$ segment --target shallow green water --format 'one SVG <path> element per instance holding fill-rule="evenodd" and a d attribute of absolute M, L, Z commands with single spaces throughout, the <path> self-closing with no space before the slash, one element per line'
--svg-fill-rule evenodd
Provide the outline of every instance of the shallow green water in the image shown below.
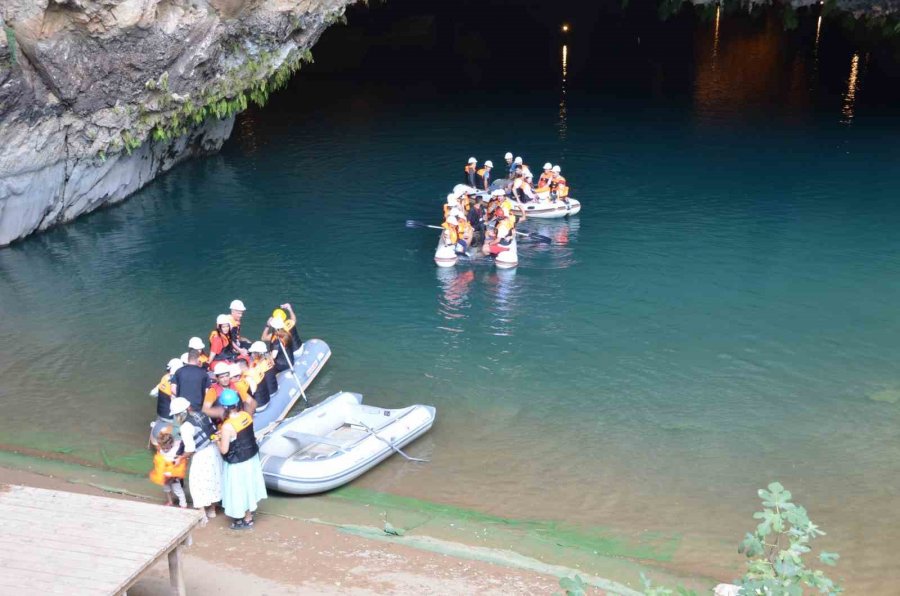
<path fill-rule="evenodd" d="M 623 535 L 678 537 L 669 558 L 679 570 L 729 577 L 738 573 L 735 544 L 752 525 L 756 489 L 779 478 L 830 534 L 827 546 L 844 554 L 837 576 L 858 592 L 875 593 L 900 578 L 887 544 L 898 537 L 900 377 L 895 361 L 900 342 L 896 303 L 900 295 L 898 113 L 866 100 L 862 66 L 858 106 L 845 88 L 829 93 L 828 78 L 849 77 L 852 54 L 822 65 L 802 53 L 803 80 L 787 57 L 755 64 L 768 95 L 753 95 L 753 80 L 740 83 L 725 27 L 715 48 L 709 22 L 682 32 L 695 63 L 660 94 L 627 88 L 623 72 L 605 71 L 618 85 L 605 90 L 587 75 L 616 61 L 593 53 L 580 79 L 561 81 L 562 63 L 553 64 L 553 88 L 512 94 L 499 84 L 451 95 L 439 79 L 405 86 L 386 76 L 303 75 L 267 109 L 243 115 L 222 154 L 183 165 L 117 207 L 0 251 L 0 333 L 8 346 L 0 355 L 5 417 L 0 442 L 136 472 L 150 467 L 142 445 L 155 403 L 145 394 L 191 335 L 205 335 L 233 297 L 247 303 L 246 329 L 261 328 L 267 312 L 285 299 L 298 306 L 303 336 L 325 338 L 335 353 L 310 393 L 316 399 L 347 388 L 384 407 L 424 401 L 438 407 L 438 423 L 410 452 L 433 460 L 423 467 L 392 460 L 356 482 L 355 487 L 501 517 L 564 521 L 574 526 L 611 528 Z M 432 260 L 436 232 L 403 228 L 406 218 L 438 222 L 441 201 L 470 154 L 499 163 L 508 149 L 534 164 L 559 160 L 585 210 L 572 220 L 525 225 L 556 240 L 552 247 L 522 245 L 518 270 L 503 273 L 482 264 L 437 271 Z M 753 29 L 734 33 L 733 52 L 746 52 Z M 805 87 L 807 103 L 792 100 Z"/>

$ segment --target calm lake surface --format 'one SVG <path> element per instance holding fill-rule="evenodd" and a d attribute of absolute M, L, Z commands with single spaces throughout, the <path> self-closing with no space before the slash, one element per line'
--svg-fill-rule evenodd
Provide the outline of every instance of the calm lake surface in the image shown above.
<path fill-rule="evenodd" d="M 900 181 L 900 112 L 890 73 L 875 54 L 843 40 L 840 30 L 807 14 L 791 34 L 774 17 L 681 16 L 666 24 L 647 16 L 596 23 L 565 38 L 542 29 L 490 32 L 473 16 L 419 15 L 411 2 L 351 13 L 351 26 L 328 33 L 315 51 L 318 60 L 265 108 L 239 116 L 233 136 L 220 154 L 183 165 L 120 205 L 0 251 L 0 320 L 3 423 L 0 443 L 143 473 L 150 465 L 143 446 L 155 403 L 146 394 L 192 334 L 205 337 L 233 297 L 248 304 L 246 331 L 261 328 L 270 309 L 286 299 L 297 305 L 303 336 L 324 338 L 334 355 L 310 393 L 317 400 L 341 389 L 357 391 L 379 406 L 432 403 L 440 413 L 433 431 L 408 451 L 434 460 L 414 469 L 394 460 L 357 481 L 358 486 L 513 518 L 534 518 L 677 536 L 680 543 L 670 566 L 687 574 L 738 575 L 736 544 L 753 525 L 757 489 L 780 479 L 829 534 L 822 544 L 843 554 L 835 574 L 854 593 L 890 593 L 900 576 L 891 547 L 900 535 L 900 368 L 900 254 L 898 188 Z M 577 218 L 522 226 L 555 239 L 553 246 L 521 245 L 519 269 L 505 273 L 479 264 L 438 271 L 432 260 L 437 231 L 404 228 L 407 218 L 439 224 L 441 202 L 470 155 L 499 164 L 510 150 L 534 166 L 558 162 L 585 208 Z"/>

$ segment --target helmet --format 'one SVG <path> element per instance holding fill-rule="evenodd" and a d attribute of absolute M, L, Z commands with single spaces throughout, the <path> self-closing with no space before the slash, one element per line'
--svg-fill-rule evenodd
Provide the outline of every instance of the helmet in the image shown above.
<path fill-rule="evenodd" d="M 554 173 L 560 173 L 561 171 L 561 169 L 559 165 L 557 165 L 553 167 L 552 170 Z"/>
<path fill-rule="evenodd" d="M 179 358 L 174 358 L 169 361 L 167 365 L 167 369 L 169 373 L 174 373 L 183 366 L 183 361 Z"/>
<path fill-rule="evenodd" d="M 268 352 L 268 348 L 264 342 L 260 341 L 256 341 L 252 343 L 249 349 L 249 353 L 256 353 L 263 354 Z"/>
<path fill-rule="evenodd" d="M 230 376 L 236 378 L 242 376 L 242 372 L 240 367 L 237 363 L 232 363 L 229 367 L 230 372 Z"/>
<path fill-rule="evenodd" d="M 552 165 L 550 162 L 548 162 L 544 164 L 543 169 L 546 170 L 551 170 L 553 166 Z"/>
<path fill-rule="evenodd" d="M 224 362 L 220 362 L 215 365 L 213 369 L 213 373 L 215 376 L 226 375 L 230 375 L 230 366 Z"/>
<path fill-rule="evenodd" d="M 458 184 L 453 187 L 453 193 L 457 195 L 458 195 L 467 191 L 471 189 L 472 188 L 465 184 Z"/>
<path fill-rule="evenodd" d="M 457 199 L 459 195 L 458 193 L 449 193 L 447 196 L 447 204 L 452 206 L 456 205 Z"/>
<path fill-rule="evenodd" d="M 237 392 L 232 389 L 226 389 L 222 391 L 219 397 L 219 401 L 221 405 L 227 407 L 237 405 L 239 401 L 239 397 Z"/>
<path fill-rule="evenodd" d="M 226 314 L 221 314 L 217 316 L 216 322 L 216 326 L 218 326 L 226 324 L 230 325 L 232 321 L 230 316 Z"/>
<path fill-rule="evenodd" d="M 187 411 L 190 406 L 190 401 L 183 397 L 176 397 L 171 400 L 170 405 L 170 417 Z"/>
<path fill-rule="evenodd" d="M 229 305 L 230 310 L 234 310 L 245 311 L 246 309 L 243 302 L 238 299 L 236 299 L 231 302 L 230 307 Z"/>
<path fill-rule="evenodd" d="M 476 164 L 477 162 L 476 158 L 475 157 L 471 157 L 468 159 L 468 163 L 471 164 Z"/>
<path fill-rule="evenodd" d="M 287 319 L 287 314 L 284 310 L 280 308 L 277 308 L 273 310 L 272 315 L 273 318 L 278 318 L 282 320 L 283 321 Z"/>
<path fill-rule="evenodd" d="M 450 210 L 449 216 L 456 217 L 458 217 L 457 218 L 462 216 L 462 212 L 458 208 L 454 208 Z"/>
<path fill-rule="evenodd" d="M 517 156 L 514 161 L 514 163 L 518 165 L 522 165 L 523 164 L 523 160 L 522 157 L 518 156 Z"/>
<path fill-rule="evenodd" d="M 505 196 L 506 192 L 502 189 L 496 189 L 490 193 L 492 197 L 496 197 Z"/>
<path fill-rule="evenodd" d="M 446 223 L 451 224 L 449 225 L 453 226 L 458 224 L 458 219 L 456 215 L 450 214 L 446 219 Z"/>
<path fill-rule="evenodd" d="M 272 317 L 269 322 L 269 326 L 276 330 L 280 330 L 284 329 L 284 321 L 276 317 Z"/>
<path fill-rule="evenodd" d="M 505 155 L 505 159 L 507 160 L 511 160 L 513 159 L 513 155 L 511 152 L 507 152 Z"/>
<path fill-rule="evenodd" d="M 533 178 L 533 176 L 531 172 L 529 171 L 525 171 L 523 175 L 523 178 L 526 180 L 532 180 Z"/>
<path fill-rule="evenodd" d="M 484 162 L 484 166 L 488 168 L 493 168 L 493 164 L 491 160 L 488 160 Z"/>
<path fill-rule="evenodd" d="M 188 353 L 189 352 L 186 352 L 181 355 L 180 359 L 183 364 L 187 364 L 189 360 Z"/>
<path fill-rule="evenodd" d="M 188 349 L 203 350 L 205 347 L 205 345 L 200 337 L 191 337 L 188 343 Z M 218 322 L 218 317 L 217 320 Z"/>

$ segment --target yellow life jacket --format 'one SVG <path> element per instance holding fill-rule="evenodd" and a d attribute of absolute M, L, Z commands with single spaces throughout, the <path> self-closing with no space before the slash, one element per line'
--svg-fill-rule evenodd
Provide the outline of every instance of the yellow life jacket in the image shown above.
<path fill-rule="evenodd" d="M 452 225 L 445 221 L 441 226 L 447 231 L 450 244 L 455 244 L 458 240 L 458 232 L 456 227 Z"/>
<path fill-rule="evenodd" d="M 172 395 L 172 391 L 171 384 L 170 375 L 167 371 L 161 378 L 157 388 L 160 393 L 164 393 L 170 396 Z"/>

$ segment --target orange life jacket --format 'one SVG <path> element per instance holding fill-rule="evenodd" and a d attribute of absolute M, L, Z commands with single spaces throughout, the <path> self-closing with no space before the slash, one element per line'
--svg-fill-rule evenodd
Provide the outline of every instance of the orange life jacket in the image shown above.
<path fill-rule="evenodd" d="M 569 192 L 566 179 L 560 175 L 557 175 L 556 181 L 557 195 L 561 198 L 567 197 Z"/>
<path fill-rule="evenodd" d="M 468 230 L 469 230 L 470 226 L 468 222 L 465 218 L 458 218 L 457 228 L 456 229 L 458 238 L 463 238 Z"/>
<path fill-rule="evenodd" d="M 540 177 L 538 183 L 537 188 L 543 188 L 547 186 L 550 186 L 555 176 L 556 175 L 552 172 L 544 172 Z"/>
<path fill-rule="evenodd" d="M 274 364 L 269 357 L 263 357 L 253 363 L 249 371 L 247 371 L 246 376 L 253 386 L 258 386 L 262 381 L 266 373 L 273 368 Z"/>
<path fill-rule="evenodd" d="M 149 479 L 154 483 L 161 486 L 165 484 L 167 479 L 174 478 L 185 478 L 187 471 L 187 462 L 186 458 L 180 458 L 177 464 L 168 460 L 159 450 L 153 457 L 153 467 L 148 475 Z"/>
<path fill-rule="evenodd" d="M 467 164 L 464 169 L 465 174 L 467 175 L 476 171 L 476 166 L 473 164 Z"/>

